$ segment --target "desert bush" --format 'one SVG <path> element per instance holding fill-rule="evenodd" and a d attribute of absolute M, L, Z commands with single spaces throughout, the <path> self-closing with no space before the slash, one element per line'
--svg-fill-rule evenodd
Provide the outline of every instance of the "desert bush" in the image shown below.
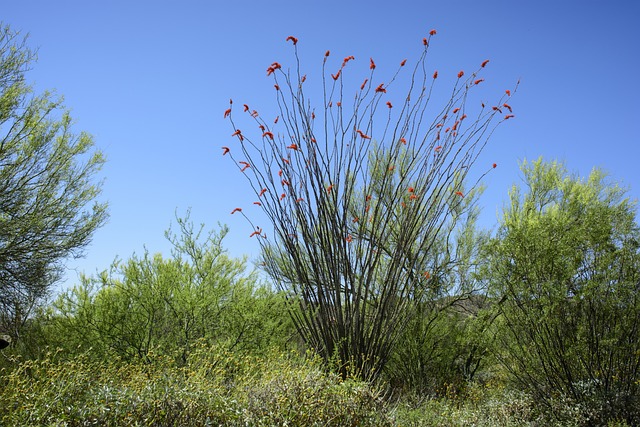
<path fill-rule="evenodd" d="M 444 308 L 427 308 L 423 306 L 418 309 L 415 316 L 411 319 L 403 336 L 387 367 L 384 378 L 397 388 L 407 391 L 433 396 L 440 396 L 463 393 L 467 383 L 473 380 L 486 363 L 488 348 L 482 340 L 483 335 L 478 332 L 485 320 L 476 316 L 478 308 L 470 307 L 483 298 L 477 295 L 474 299 L 458 300 L 455 304 L 447 299 L 443 299 Z"/>
<path fill-rule="evenodd" d="M 149 353 L 154 352 L 172 356 L 184 363 L 193 345 L 203 339 L 240 352 L 262 352 L 274 345 L 284 347 L 294 331 L 288 315 L 283 297 L 259 281 L 255 272 L 246 272 L 246 260 L 230 258 L 222 246 L 222 242 L 227 232 L 226 226 L 205 235 L 203 227 L 195 228 L 188 218 L 178 218 L 179 233 L 167 232 L 167 237 L 174 247 L 171 256 L 151 255 L 146 249 L 143 256 L 134 255 L 128 260 L 115 262 L 110 271 L 94 277 L 83 277 L 80 284 L 59 296 L 35 321 L 40 342 L 65 349 L 65 354 L 71 355 L 91 349 L 91 354 L 98 359 L 114 356 L 127 360 L 146 360 Z"/>
<path fill-rule="evenodd" d="M 391 420 L 386 414 L 385 406 L 380 389 L 369 384 L 352 378 L 344 379 L 334 373 L 326 371 L 319 358 L 313 358 L 310 363 L 301 363 L 289 359 L 276 359 L 275 365 L 271 360 L 265 365 L 263 360 L 262 368 L 253 376 L 242 378 L 246 381 L 239 386 L 246 391 L 245 421 L 250 425 L 260 426 L 287 425 L 304 426 L 391 425 Z"/>
<path fill-rule="evenodd" d="M 464 394 L 456 394 L 435 398 L 425 398 L 419 395 L 407 395 L 390 411 L 397 425 L 412 427 L 470 426 L 485 427 L 577 427 L 583 425 L 586 419 L 582 413 L 582 408 L 574 402 L 565 401 L 555 401 L 557 412 L 553 414 L 547 411 L 541 411 L 533 395 L 524 391 L 508 387 L 503 382 L 469 382 Z M 627 425 L 622 422 L 614 425 L 621 427 Z"/>
<path fill-rule="evenodd" d="M 307 74 L 300 64 L 297 38 L 291 36 L 286 39 L 293 44 L 294 64 L 291 70 L 274 61 L 266 70 L 275 85 L 276 111 L 257 111 L 244 104 L 239 111 L 233 100 L 223 115 L 231 122 L 234 140 L 221 152 L 237 165 L 239 177 L 249 180 L 250 192 L 255 195 L 254 207 L 230 207 L 231 213 L 245 216 L 262 247 L 265 271 L 291 301 L 293 322 L 304 341 L 328 362 L 339 358 L 338 368 L 344 378 L 356 370 L 363 378 L 374 379 L 381 374 L 413 312 L 412 299 L 431 286 L 438 241 L 449 231 L 451 223 L 467 208 L 466 196 L 476 188 L 480 177 L 496 167 L 491 162 L 470 173 L 497 126 L 515 116 L 503 113 L 499 105 L 510 108 L 511 89 L 492 96 L 484 91 L 482 75 L 489 60 L 482 62 L 472 72 L 451 74 L 451 88 L 441 89 L 447 79 L 429 66 L 428 55 L 435 29 L 420 42 L 418 60 L 403 60 L 393 72 L 385 73 L 371 59 L 358 71 L 358 59 L 351 56 L 335 61 L 328 50 L 324 56 L 321 75 Z M 352 73 L 361 75 L 364 83 L 353 86 Z"/>
<path fill-rule="evenodd" d="M 141 425 L 150 426 L 193 426 L 298 425 L 302 426 L 391 425 L 379 389 L 355 380 L 344 381 L 335 375 L 326 373 L 316 359 L 284 353 L 271 353 L 268 357 L 240 356 L 221 348 L 199 344 L 189 356 L 185 365 L 178 368 L 171 357 L 150 354 L 150 363 L 127 362 L 117 358 L 99 361 L 85 354 L 69 359 L 54 350 L 39 360 L 22 361 L 11 371 L 4 369 L 0 377 L 0 407 L 4 408 L 0 421 L 4 425 L 37 426 L 47 425 L 82 426 L 94 425 L 113 426 Z"/>

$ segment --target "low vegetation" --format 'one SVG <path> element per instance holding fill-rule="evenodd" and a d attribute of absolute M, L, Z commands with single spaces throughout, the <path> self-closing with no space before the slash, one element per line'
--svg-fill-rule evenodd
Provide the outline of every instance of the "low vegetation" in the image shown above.
<path fill-rule="evenodd" d="M 283 353 L 272 353 L 265 357 L 243 356 L 215 347 L 197 345 L 184 366 L 177 367 L 171 358 L 148 353 L 146 363 L 125 361 L 117 357 L 100 361 L 85 353 L 69 359 L 59 351 L 52 351 L 40 359 L 22 362 L 9 373 L 3 372 L 0 405 L 4 410 L 1 418 L 4 425 L 36 426 L 49 425 L 99 425 L 112 426 L 135 425 L 155 426 L 250 425 L 330 425 L 334 426 L 355 425 L 369 426 L 391 425 L 380 390 L 368 384 L 353 380 L 340 380 L 336 375 L 324 372 L 317 360 L 300 358 Z"/>

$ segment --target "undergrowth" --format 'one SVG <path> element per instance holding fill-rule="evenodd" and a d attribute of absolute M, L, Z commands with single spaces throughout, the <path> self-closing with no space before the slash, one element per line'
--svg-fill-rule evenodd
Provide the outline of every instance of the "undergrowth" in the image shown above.
<path fill-rule="evenodd" d="M 213 347 L 202 346 L 193 352 L 185 365 L 178 367 L 172 357 L 151 354 L 148 359 L 150 363 L 125 362 L 115 357 L 107 360 L 96 360 L 88 353 L 68 358 L 60 351 L 52 351 L 39 360 L 20 361 L 14 358 L 12 367 L 5 367 L 0 373 L 0 424 L 4 426 L 342 426 L 391 426 L 414 427 L 441 426 L 577 426 L 589 424 L 580 407 L 567 400 L 559 400 L 553 411 L 542 411 L 531 396 L 507 387 L 503 381 L 469 384 L 461 393 L 456 387 L 432 397 L 408 393 L 393 397 L 383 384 L 374 385 L 354 379 L 344 379 L 323 369 L 321 361 L 311 356 L 302 357 L 298 354 L 274 351 L 265 356 L 244 356 Z M 609 422 L 609 427 L 625 427 L 623 422 Z"/>

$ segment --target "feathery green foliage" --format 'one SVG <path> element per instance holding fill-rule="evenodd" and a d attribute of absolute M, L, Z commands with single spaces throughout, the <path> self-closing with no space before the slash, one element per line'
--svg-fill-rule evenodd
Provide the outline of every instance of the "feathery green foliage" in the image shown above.
<path fill-rule="evenodd" d="M 26 74 L 36 57 L 16 32 L 0 23 L 0 329 L 17 338 L 35 304 L 40 301 L 59 278 L 66 258 L 81 256 L 94 231 L 106 222 L 108 205 L 95 201 L 102 187 L 93 181 L 104 162 L 103 153 L 93 150 L 94 140 L 88 133 L 75 134 L 72 129 L 72 119 L 63 106 L 62 100 L 47 92 L 36 96 L 25 81 Z"/>
<path fill-rule="evenodd" d="M 80 349 L 92 349 L 92 354 L 98 359 L 114 355 L 124 360 L 145 360 L 153 353 L 172 356 L 184 363 L 193 345 L 201 340 L 240 352 L 260 353 L 272 346 L 284 346 L 292 332 L 283 299 L 265 286 L 259 284 L 255 273 L 245 274 L 245 260 L 230 258 L 221 245 L 227 231 L 226 227 L 204 234 L 203 227 L 195 228 L 188 216 L 176 219 L 180 230 L 178 234 L 167 230 L 167 237 L 173 245 L 172 257 L 164 258 L 159 254 L 152 256 L 146 251 L 142 258 L 135 255 L 126 261 L 115 262 L 110 272 L 91 278 L 85 277 L 81 284 L 63 294 L 55 301 L 43 320 L 46 344 L 76 352 Z"/>
<path fill-rule="evenodd" d="M 604 174 L 596 168 L 585 181 L 570 175 L 562 164 L 539 161 L 522 165 L 527 191 L 514 187 L 497 235 L 488 248 L 490 266 L 487 275 L 496 298 L 504 298 L 503 303 L 493 306 L 499 314 L 497 334 L 497 354 L 519 385 L 532 393 L 551 409 L 551 401 L 559 396 L 581 404 L 584 415 L 593 423 L 601 423 L 620 417 L 635 425 L 640 423 L 640 231 L 637 223 L 635 204 L 626 196 L 625 190 L 607 180 Z"/>

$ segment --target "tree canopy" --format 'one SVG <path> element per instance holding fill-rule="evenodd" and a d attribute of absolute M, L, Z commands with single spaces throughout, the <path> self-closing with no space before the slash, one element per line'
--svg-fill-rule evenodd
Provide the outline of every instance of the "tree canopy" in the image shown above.
<path fill-rule="evenodd" d="M 596 168 L 585 181 L 568 173 L 564 165 L 556 162 L 548 163 L 540 160 L 522 165 L 526 186 L 526 192 L 515 186 L 510 195 L 510 204 L 505 210 L 498 233 L 489 246 L 489 270 L 487 274 L 492 294 L 504 302 L 495 306 L 499 310 L 498 356 L 517 381 L 552 408 L 552 396 L 562 395 L 583 405 L 587 417 L 598 423 L 622 416 L 635 426 L 640 419 L 637 411 L 640 376 L 640 231 L 636 220 L 636 207 L 623 188 L 608 181 L 604 173 Z"/>
<path fill-rule="evenodd" d="M 48 92 L 37 95 L 26 82 L 26 75 L 35 60 L 35 53 L 26 46 L 26 40 L 7 26 L 1 26 L 0 31 L 0 329 L 15 336 L 35 303 L 43 297 L 54 283 L 60 279 L 65 259 L 83 256 L 83 249 L 88 245 L 95 230 L 105 223 L 108 216 L 106 203 L 96 200 L 101 191 L 101 183 L 93 181 L 105 161 L 101 152 L 94 149 L 94 139 L 85 132 L 73 133 L 73 122 L 60 97 Z"/>

